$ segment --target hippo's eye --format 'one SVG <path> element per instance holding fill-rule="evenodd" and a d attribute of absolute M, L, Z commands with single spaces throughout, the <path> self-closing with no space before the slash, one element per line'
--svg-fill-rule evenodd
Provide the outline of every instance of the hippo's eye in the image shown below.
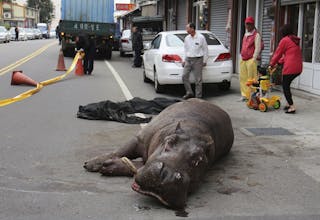
<path fill-rule="evenodd" d="M 165 169 L 164 168 L 160 174 L 161 180 L 164 180 L 168 175 L 168 171 Z"/>
<path fill-rule="evenodd" d="M 160 170 L 163 168 L 163 162 L 160 162 L 156 163 L 156 168 Z"/>

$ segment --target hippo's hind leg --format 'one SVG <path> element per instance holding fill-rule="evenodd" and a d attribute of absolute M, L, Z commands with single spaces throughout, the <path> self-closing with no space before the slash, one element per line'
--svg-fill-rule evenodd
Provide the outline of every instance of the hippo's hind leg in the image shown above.
<path fill-rule="evenodd" d="M 138 139 L 139 138 L 135 137 L 132 139 L 126 144 L 115 152 L 107 154 L 104 154 L 93 158 L 89 160 L 84 163 L 84 167 L 87 171 L 94 172 L 99 172 L 102 167 L 104 162 L 110 160 L 117 159 L 122 157 L 126 157 L 130 159 L 134 159 L 142 156 L 141 151 L 137 148 L 139 148 Z"/>

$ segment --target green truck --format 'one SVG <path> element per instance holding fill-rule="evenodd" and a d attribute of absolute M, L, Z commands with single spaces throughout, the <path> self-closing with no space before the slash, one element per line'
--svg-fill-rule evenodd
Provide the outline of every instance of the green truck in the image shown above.
<path fill-rule="evenodd" d="M 61 0 L 61 19 L 59 23 L 59 31 L 61 38 L 62 49 L 65 56 L 75 56 L 76 37 L 83 33 L 96 40 L 96 51 L 98 55 L 108 60 L 112 58 L 112 51 L 116 29 L 116 24 L 113 17 L 114 9 L 114 1 L 112 0 L 86 1 L 88 0 Z"/>

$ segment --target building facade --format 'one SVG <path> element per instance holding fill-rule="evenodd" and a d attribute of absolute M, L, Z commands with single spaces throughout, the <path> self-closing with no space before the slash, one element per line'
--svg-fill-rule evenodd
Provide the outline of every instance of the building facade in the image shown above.
<path fill-rule="evenodd" d="M 301 45 L 303 57 L 303 72 L 294 82 L 292 86 L 299 89 L 320 95 L 320 0 L 227 0 L 223 1 L 215 0 L 137 0 L 137 9 L 142 13 L 138 16 L 157 16 L 163 18 L 162 27 L 163 30 L 170 30 L 185 29 L 187 22 L 192 22 L 196 24 L 197 29 L 206 29 L 211 31 L 229 48 L 232 55 L 235 73 L 239 73 L 239 65 L 241 58 L 240 54 L 242 39 L 245 32 L 244 19 L 248 16 L 253 16 L 255 19 L 255 25 L 262 36 L 265 45 L 262 54 L 261 65 L 268 65 L 270 59 L 280 39 L 279 32 L 280 27 L 284 24 L 290 23 L 294 26 L 296 34 L 301 38 Z M 133 17 L 126 25 L 130 28 L 131 21 L 135 19 Z"/>
<path fill-rule="evenodd" d="M 303 72 L 300 77 L 295 80 L 293 86 L 296 88 L 311 92 L 320 95 L 320 1 L 296 0 L 281 0 L 279 7 L 279 24 L 281 25 L 287 23 L 294 25 L 295 31 L 301 39 L 301 44 L 303 59 Z"/>
<path fill-rule="evenodd" d="M 268 65 L 270 59 L 280 40 L 280 35 L 279 30 L 282 25 L 287 24 L 293 25 L 295 34 L 301 38 L 300 46 L 301 46 L 303 58 L 303 73 L 293 82 L 292 86 L 295 88 L 319 95 L 320 95 L 320 38 L 319 34 L 320 30 L 320 0 L 244 0 L 242 1 L 233 1 L 233 5 L 235 21 L 237 21 L 232 30 L 232 36 L 235 38 L 231 50 L 233 53 L 235 72 L 239 72 L 239 68 L 241 41 L 244 31 L 244 26 L 243 22 L 246 16 L 252 16 L 255 18 L 256 26 L 262 35 L 263 41 L 264 39 L 265 48 L 262 53 L 262 58 L 261 63 L 264 65 Z M 210 22 L 214 22 L 217 20 L 213 20 Z M 216 32 L 213 28 L 212 32 Z"/>
<path fill-rule="evenodd" d="M 5 25 L 12 27 L 16 26 L 20 27 L 24 27 L 31 28 L 36 27 L 36 25 L 39 21 L 39 15 L 38 10 L 34 9 L 35 8 L 26 7 L 26 5 L 22 5 L 15 2 L 17 1 L 12 1 L 12 3 L 6 2 L 0 2 L 0 7 L 1 13 L 0 11 L 1 18 L 0 22 Z"/>
<path fill-rule="evenodd" d="M 53 4 L 53 10 L 52 19 L 50 27 L 50 29 L 54 29 L 55 30 L 59 23 L 61 16 L 61 0 L 51 0 Z"/>

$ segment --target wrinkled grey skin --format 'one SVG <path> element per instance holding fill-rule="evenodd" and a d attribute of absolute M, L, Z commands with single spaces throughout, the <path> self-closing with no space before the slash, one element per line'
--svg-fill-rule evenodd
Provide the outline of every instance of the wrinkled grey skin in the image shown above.
<path fill-rule="evenodd" d="M 189 99 L 189 100 L 177 103 L 168 107 L 157 116 L 145 127 L 127 144 L 114 153 L 100 156 L 87 161 L 84 166 L 88 171 L 99 172 L 105 175 L 113 176 L 118 175 L 132 176 L 133 172 L 122 162 L 120 158 L 125 156 L 132 160 L 141 157 L 143 161 L 132 161 L 139 170 L 134 176 L 134 182 L 132 185 L 132 189 L 140 193 L 155 197 L 168 207 L 176 209 L 180 209 L 185 207 L 188 193 L 192 192 L 197 187 L 209 165 L 229 152 L 233 144 L 234 136 L 231 121 L 227 113 L 218 107 L 208 102 L 198 99 Z"/>

